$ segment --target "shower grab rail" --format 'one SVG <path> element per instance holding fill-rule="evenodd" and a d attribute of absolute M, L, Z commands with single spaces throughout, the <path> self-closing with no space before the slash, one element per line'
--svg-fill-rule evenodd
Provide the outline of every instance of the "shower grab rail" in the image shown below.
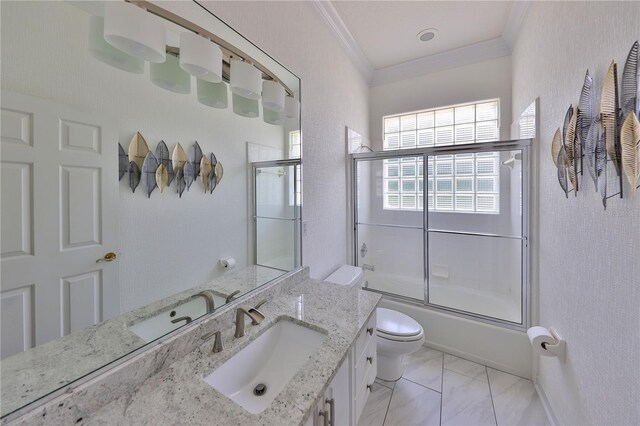
<path fill-rule="evenodd" d="M 432 229 L 428 229 L 427 232 L 450 234 L 461 235 L 474 236 L 489 237 L 511 239 L 522 240 L 526 240 L 525 236 L 501 235 L 500 234 L 484 233 L 472 232 L 456 231 L 452 230 Z"/>
<path fill-rule="evenodd" d="M 260 216 L 255 216 L 251 217 L 255 220 L 256 219 L 269 219 L 273 220 L 292 221 L 296 221 L 300 219 L 298 218 L 282 218 L 278 217 Z"/>

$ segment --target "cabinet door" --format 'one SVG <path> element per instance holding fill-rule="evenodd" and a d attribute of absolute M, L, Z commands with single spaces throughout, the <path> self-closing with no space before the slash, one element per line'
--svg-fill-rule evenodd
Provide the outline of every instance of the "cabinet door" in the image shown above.
<path fill-rule="evenodd" d="M 329 392 L 333 393 L 327 398 L 333 399 L 335 418 L 333 422 L 333 426 L 347 426 L 350 424 L 351 414 L 352 395 L 351 391 L 350 374 L 352 359 L 351 352 L 345 360 L 331 383 Z M 327 404 L 327 409 L 329 409 L 329 404 Z"/>

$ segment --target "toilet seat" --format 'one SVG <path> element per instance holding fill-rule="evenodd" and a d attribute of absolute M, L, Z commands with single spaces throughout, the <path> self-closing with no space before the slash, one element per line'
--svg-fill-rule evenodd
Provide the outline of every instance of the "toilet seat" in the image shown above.
<path fill-rule="evenodd" d="M 377 308 L 377 334 L 380 338 L 392 341 L 401 342 L 410 342 L 419 340 L 423 338 L 424 332 L 420 324 L 410 317 L 400 312 L 384 308 Z"/>

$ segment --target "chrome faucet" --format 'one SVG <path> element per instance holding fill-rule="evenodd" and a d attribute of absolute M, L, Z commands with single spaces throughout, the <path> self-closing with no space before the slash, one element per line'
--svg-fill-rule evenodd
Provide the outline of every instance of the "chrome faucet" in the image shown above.
<path fill-rule="evenodd" d="M 213 295 L 210 290 L 205 290 L 192 296 L 192 298 L 202 297 L 205 299 L 206 307 L 206 313 L 212 313 L 215 309 L 215 303 Z"/>
<path fill-rule="evenodd" d="M 236 315 L 236 327 L 234 336 L 237 338 L 243 337 L 245 333 L 245 320 L 244 316 L 246 315 L 250 317 L 253 325 L 258 325 L 265 317 L 262 313 L 255 308 L 248 305 L 241 305 L 237 308 Z"/>

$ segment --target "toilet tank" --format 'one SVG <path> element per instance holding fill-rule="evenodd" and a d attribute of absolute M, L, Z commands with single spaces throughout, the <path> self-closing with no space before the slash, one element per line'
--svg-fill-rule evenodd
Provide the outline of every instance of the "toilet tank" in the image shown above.
<path fill-rule="evenodd" d="M 361 286 L 363 278 L 363 272 L 362 268 L 349 265 L 343 265 L 327 277 L 324 281 L 337 284 L 351 286 L 349 287 L 357 286 Z"/>

